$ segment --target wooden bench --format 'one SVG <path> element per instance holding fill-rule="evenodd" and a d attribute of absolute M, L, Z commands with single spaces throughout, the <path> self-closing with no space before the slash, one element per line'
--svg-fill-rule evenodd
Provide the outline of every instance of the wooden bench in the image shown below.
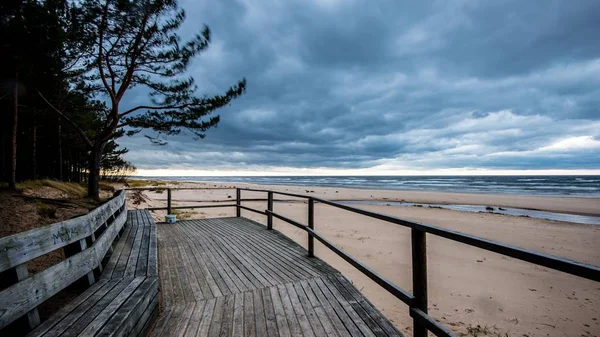
<path fill-rule="evenodd" d="M 32 330 L 28 336 L 94 336 L 98 335 L 137 336 L 143 335 L 157 314 L 158 300 L 156 226 L 148 211 L 126 211 L 125 196 L 122 190 L 115 198 L 84 216 L 23 233 L 0 239 L 0 272 L 14 270 L 18 282 L 0 292 L 0 329 L 22 317 L 27 317 Z M 92 286 L 41 324 L 36 306 L 80 279 Z M 68 258 L 32 276 L 27 275 L 26 262 L 59 248 L 64 248 Z"/>

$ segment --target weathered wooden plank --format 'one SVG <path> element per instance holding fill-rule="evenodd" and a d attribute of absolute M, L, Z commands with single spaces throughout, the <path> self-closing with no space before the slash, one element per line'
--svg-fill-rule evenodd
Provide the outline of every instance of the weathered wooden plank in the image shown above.
<path fill-rule="evenodd" d="M 39 325 L 41 321 L 39 315 L 37 308 L 34 308 L 28 312 L 27 311 L 27 316 L 29 327 L 33 329 Z M 14 269 L 15 275 L 16 273 L 16 278 L 17 282 L 26 279 L 29 275 L 27 266 L 26 262 L 20 265 L 17 265 Z"/>
<path fill-rule="evenodd" d="M 358 336 L 362 334 L 356 323 L 348 315 L 345 311 L 343 307 L 337 302 L 337 300 L 322 283 L 320 279 L 313 279 L 308 281 L 311 286 L 314 290 L 319 289 L 322 293 L 322 303 L 327 301 L 329 305 L 337 315 L 344 325 L 345 328 L 349 331 L 352 336 Z"/>
<path fill-rule="evenodd" d="M 215 336 L 219 336 L 223 319 L 223 310 L 225 299 L 225 297 L 217 297 L 216 301 L 212 316 L 211 318 L 210 327 L 207 335 L 211 337 Z"/>
<path fill-rule="evenodd" d="M 319 319 L 320 318 L 312 306 L 302 287 L 299 283 L 294 283 L 296 284 L 291 284 L 299 301 L 303 308 L 308 320 L 309 321 L 316 336 L 335 336 L 336 334 L 334 333 L 332 328 L 326 331 Z M 324 319 L 328 319 L 325 316 Z"/>
<path fill-rule="evenodd" d="M 192 302 L 193 306 L 193 311 L 188 321 L 186 329 L 181 336 L 196 336 L 199 330 L 203 312 L 207 302 L 205 301 L 201 301 L 197 302 Z"/>
<path fill-rule="evenodd" d="M 274 278 L 268 272 L 266 273 L 264 269 L 258 266 L 258 261 L 251 259 L 248 253 L 241 250 L 237 245 L 233 244 L 225 238 L 219 238 L 218 240 L 229 249 L 232 251 L 232 252 L 244 265 L 254 276 L 260 283 L 261 286 L 257 287 L 266 287 L 277 284 Z"/>
<path fill-rule="evenodd" d="M 343 300 L 348 306 L 349 304 L 359 317 L 368 327 L 369 331 L 370 331 L 377 336 L 388 336 L 364 309 L 361 305 L 343 286 L 339 284 L 334 276 L 330 276 L 327 278 L 328 282 L 325 282 L 334 295 L 339 294 Z"/>
<path fill-rule="evenodd" d="M 379 326 L 380 328 L 384 330 L 387 335 L 392 336 L 401 336 L 401 333 L 392 325 L 390 321 L 385 318 L 356 288 L 342 275 L 331 275 L 329 279 L 335 278 L 338 282 L 339 285 L 338 288 L 344 287 L 347 291 L 349 295 L 351 295 L 356 303 L 360 305 Z"/>
<path fill-rule="evenodd" d="M 265 250 L 268 254 L 272 254 L 282 258 L 281 261 L 282 264 L 293 264 L 296 278 L 304 278 L 317 277 L 326 272 L 337 272 L 331 268 L 323 268 L 319 259 L 306 259 L 306 251 L 294 242 L 276 231 L 269 231 L 263 230 L 259 237 L 241 237 L 239 235 L 235 236 L 248 244 L 255 245 L 258 249 Z M 242 219 L 232 218 L 232 222 L 239 224 L 237 228 L 244 228 L 250 226 L 244 224 L 248 220 Z"/>
<path fill-rule="evenodd" d="M 145 278 L 140 277 L 132 279 L 131 281 L 116 297 L 97 315 L 95 317 L 80 333 L 81 336 L 92 336 L 102 329 L 108 320 L 123 304 L 137 289 L 141 285 Z"/>
<path fill-rule="evenodd" d="M 77 241 L 93 234 L 96 229 L 111 215 L 125 202 L 124 195 L 122 191 L 118 196 L 87 214 L 82 216 L 6 237 L 0 238 L 0 272 L 1 272 Z M 103 221 L 98 224 L 97 221 Z"/>
<path fill-rule="evenodd" d="M 158 337 L 167 336 L 166 330 L 167 324 L 172 318 L 175 311 L 176 306 L 168 305 L 165 309 L 160 315 L 154 325 L 154 329 L 152 331 L 151 336 L 156 336 Z M 176 317 L 172 319 L 176 321 Z"/>
<path fill-rule="evenodd" d="M 169 248 L 172 254 L 172 258 L 175 259 L 175 265 L 171 269 L 171 273 L 175 275 L 179 284 L 178 289 L 181 289 L 181 294 L 183 301 L 191 301 L 196 299 L 195 295 L 193 287 L 192 289 L 192 284 L 196 284 L 188 276 L 188 266 L 186 266 L 182 263 L 181 254 L 179 249 L 180 245 L 171 245 Z"/>
<path fill-rule="evenodd" d="M 124 241 L 123 249 L 116 263 L 112 276 L 114 278 L 123 278 L 127 269 L 135 239 L 140 228 L 137 222 L 137 212 L 131 212 L 130 217 L 128 221 L 128 226 L 131 228 L 127 236 L 123 236 L 119 241 Z"/>
<path fill-rule="evenodd" d="M 182 282 L 178 273 L 178 264 L 173 254 L 173 245 L 168 245 L 170 246 L 165 247 L 165 251 L 167 260 L 170 266 L 168 272 L 170 278 L 172 289 L 172 302 L 178 303 L 184 301 L 185 299 L 182 286 Z"/>
<path fill-rule="evenodd" d="M 314 286 L 307 280 L 302 280 L 300 282 L 312 304 L 315 311 L 319 316 L 320 320 L 329 335 L 327 330 L 327 326 L 325 322 L 330 321 L 332 326 L 339 336 L 351 336 L 344 326 L 344 324 L 316 285 Z M 326 316 L 328 320 L 321 319 Z"/>
<path fill-rule="evenodd" d="M 97 258 L 96 247 L 99 247 L 98 251 L 103 251 L 103 243 L 109 241 L 110 235 L 103 234 L 92 248 L 85 250 L 18 283 L 0 292 L 0 328 L 4 327 L 19 317 L 23 315 L 80 278 L 98 266 L 100 261 Z"/>
<path fill-rule="evenodd" d="M 254 309 L 253 291 L 248 291 L 243 294 L 243 301 L 242 305 L 243 309 L 242 313 L 243 315 L 243 330 L 240 332 L 237 334 L 241 336 L 241 335 L 249 337 L 256 337 L 256 327 Z"/>
<path fill-rule="evenodd" d="M 279 335 L 278 330 L 277 324 L 277 320 L 274 307 L 269 288 L 263 288 L 260 292 L 261 297 L 264 305 L 264 310 L 266 326 L 268 336 L 275 336 Z M 289 328 L 288 333 L 289 335 Z"/>
<path fill-rule="evenodd" d="M 203 270 L 212 292 L 214 296 L 220 296 L 216 294 L 224 295 L 233 293 L 231 289 L 235 289 L 235 286 L 228 280 L 227 275 L 220 264 L 214 261 L 213 257 L 209 255 L 205 247 L 201 244 L 197 244 L 198 242 L 193 239 L 193 232 L 187 232 L 188 228 L 184 228 L 185 231 L 181 234 L 187 235 L 190 249 L 192 249 L 200 266 Z"/>
<path fill-rule="evenodd" d="M 124 302 L 122 306 L 117 309 L 115 313 L 105 324 L 101 332 L 101 336 L 129 336 L 135 325 L 153 299 L 158 293 L 158 283 L 156 278 L 145 278 L 141 285 L 137 288 L 131 296 Z"/>
<path fill-rule="evenodd" d="M 269 287 L 268 290 L 272 301 L 274 313 L 277 324 L 278 331 L 280 336 L 287 337 L 291 337 L 290 327 L 286 318 L 286 313 L 282 304 L 277 287 Z"/>
<path fill-rule="evenodd" d="M 285 285 L 281 284 L 276 287 L 279 293 L 282 304 L 290 330 L 292 336 L 297 337 L 302 337 L 303 334 L 301 325 L 299 323 L 299 318 L 296 314 L 292 305 L 289 295 L 286 290 Z M 312 332 L 310 326 L 309 327 L 309 331 Z M 310 333 L 308 336 L 312 336 Z"/>
<path fill-rule="evenodd" d="M 276 230 L 272 230 L 270 231 L 262 231 L 267 233 L 265 234 L 261 234 L 266 240 L 272 240 L 273 244 L 277 245 L 282 248 L 287 252 L 301 255 L 306 257 L 307 252 L 305 249 L 283 234 Z M 320 273 L 337 273 L 338 271 L 325 262 L 317 258 L 305 259 L 301 260 L 312 267 L 322 272 Z M 249 219 L 229 218 L 225 218 L 224 221 L 231 221 L 240 225 L 238 227 L 247 227 L 254 226 L 257 228 L 265 228 L 261 224 Z"/>
<path fill-rule="evenodd" d="M 143 229 L 141 244 L 139 251 L 135 272 L 135 276 L 146 276 L 148 271 L 148 264 L 150 236 L 151 224 L 146 223 L 144 214 L 139 214 Z"/>
<path fill-rule="evenodd" d="M 130 334 L 131 337 L 144 337 L 148 335 L 148 331 L 151 327 L 156 319 L 158 315 L 159 308 L 158 303 L 158 295 L 153 298 L 151 302 L 144 312 L 144 314 L 140 318 L 134 327 Z"/>
<path fill-rule="evenodd" d="M 220 279 L 223 281 L 221 282 L 227 286 L 223 288 L 221 284 L 219 284 L 219 288 L 221 292 L 227 294 L 231 294 L 239 291 L 238 287 L 230 277 L 231 271 L 227 272 L 227 267 L 225 263 L 216 257 L 210 249 L 202 249 L 201 254 L 205 260 L 208 266 L 212 266 L 211 274 L 214 276 L 218 275 L 220 277 L 215 279 L 218 283 Z M 200 243 L 196 239 L 195 242 Z M 195 240 L 192 238 L 193 242 Z"/>
<path fill-rule="evenodd" d="M 158 259 L 157 232 L 156 225 L 149 212 L 145 210 L 144 215 L 150 225 L 151 230 L 150 231 L 150 238 L 148 256 L 148 268 L 147 270 L 148 276 L 158 276 Z"/>
<path fill-rule="evenodd" d="M 183 250 L 187 252 L 183 256 L 187 258 L 190 264 L 192 273 L 194 278 L 198 284 L 200 288 L 200 292 L 203 299 L 219 296 L 220 292 L 218 287 L 204 264 L 199 262 L 195 253 L 195 249 L 187 245 L 182 245 Z"/>
<path fill-rule="evenodd" d="M 54 327 L 59 324 L 63 324 L 69 325 L 85 313 L 85 306 L 92 304 L 96 302 L 97 299 L 104 296 L 118 282 L 112 281 L 112 286 L 104 286 L 110 281 L 107 279 L 102 279 L 97 282 L 90 288 L 63 307 L 57 312 L 50 317 L 28 335 L 31 337 L 44 335 Z M 64 328 L 59 330 L 61 331 L 65 329 Z M 58 333 L 54 333 L 56 336 Z"/>
<path fill-rule="evenodd" d="M 254 324 L 256 335 L 256 337 L 267 337 L 267 330 L 264 306 L 262 298 L 261 291 L 257 289 L 252 291 L 253 304 L 254 314 Z"/>
<path fill-rule="evenodd" d="M 227 255 L 223 253 L 219 247 L 215 244 L 213 240 L 204 240 L 196 236 L 192 239 L 209 249 L 204 250 L 206 254 L 210 256 L 212 264 L 217 264 L 221 267 L 217 267 L 224 281 L 232 292 L 234 293 L 248 290 L 248 288 L 242 280 L 243 273 L 239 273 L 231 267 L 236 264 L 229 259 Z"/>
<path fill-rule="evenodd" d="M 317 279 L 316 281 L 317 283 L 326 295 L 330 302 L 337 301 L 337 304 L 345 311 L 346 315 L 349 319 L 362 333 L 366 337 L 373 337 L 374 335 L 373 331 L 368 327 L 360 316 L 356 313 L 351 305 L 346 301 L 345 301 L 343 296 L 338 292 L 337 288 L 330 285 L 328 280 L 326 279 Z"/>
<path fill-rule="evenodd" d="M 138 228 L 136 235 L 134 239 L 130 254 L 127 263 L 127 267 L 124 273 L 124 277 L 131 278 L 135 277 L 136 270 L 137 266 L 138 258 L 140 254 L 142 241 L 144 232 L 144 227 L 140 224 L 139 219 L 139 212 L 136 212 L 136 217 L 134 222 Z"/>
<path fill-rule="evenodd" d="M 202 314 L 200 325 L 197 332 L 196 336 L 201 337 L 207 337 L 208 335 L 216 303 L 216 299 L 212 298 L 207 301 Z"/>
<path fill-rule="evenodd" d="M 217 248 L 224 260 L 227 261 L 230 266 L 234 266 L 237 270 L 236 274 L 244 284 L 244 287 L 239 289 L 242 291 L 258 287 L 262 287 L 265 285 L 260 281 L 259 281 L 253 272 L 254 268 L 249 264 L 240 256 L 233 251 L 226 243 L 220 240 L 208 240 L 213 243 L 213 247 Z"/>
<path fill-rule="evenodd" d="M 235 299 L 235 295 L 230 295 L 225 297 L 225 301 L 223 307 L 223 312 L 222 319 L 221 328 L 219 336 L 223 337 L 227 337 L 232 336 L 233 324 L 234 309 Z"/>
<path fill-rule="evenodd" d="M 245 253 L 252 257 L 257 264 L 257 265 L 264 269 L 266 273 L 270 274 L 274 278 L 280 279 L 275 283 L 291 282 L 297 278 L 295 274 L 288 268 L 282 265 L 277 257 L 269 254 L 262 249 L 258 248 L 252 243 L 235 238 L 230 238 L 231 242 L 232 242 L 239 247 L 244 247 Z"/>
<path fill-rule="evenodd" d="M 119 335 L 129 335 L 136 336 L 149 326 L 147 320 L 156 315 L 158 284 L 156 277 L 150 279 L 143 277 L 128 280 L 114 281 L 103 279 L 38 328 L 32 332 L 32 336 L 65 334 L 66 335 L 86 335 L 93 332 L 108 336 Z M 126 220 L 126 213 L 122 212 L 116 217 L 93 245 L 86 249 L 82 246 L 83 251 L 58 264 L 27 279 L 23 283 L 50 273 L 62 276 L 67 275 L 66 279 L 75 280 L 79 277 L 79 272 L 72 272 L 64 267 L 79 266 L 80 259 L 87 258 L 88 270 L 95 264 L 99 263 L 108 250 Z M 58 277 L 58 282 L 55 282 L 51 291 L 44 289 L 48 294 L 70 282 Z M 150 230 L 146 231 L 148 246 L 142 249 L 150 250 Z M 7 293 L 2 292 L 0 298 L 4 299 Z M 130 264 L 130 268 L 134 269 L 136 264 Z M 78 267 L 77 269 L 87 269 Z"/>
<path fill-rule="evenodd" d="M 92 246 L 96 255 L 96 258 L 99 266 L 111 247 L 119 232 L 122 228 L 126 220 L 126 213 L 121 213 L 109 227 L 97 238 Z"/>
<path fill-rule="evenodd" d="M 234 295 L 233 319 L 232 332 L 232 336 L 244 336 L 244 314 L 248 315 L 251 314 L 245 310 L 248 309 L 244 307 L 244 303 L 245 299 L 244 293 L 239 293 Z M 245 293 L 251 294 L 251 292 L 247 292 Z"/>
<path fill-rule="evenodd" d="M 80 317 L 70 324 L 65 320 L 56 326 L 49 332 L 48 336 L 58 335 L 62 334 L 68 336 L 76 336 L 92 322 L 120 293 L 129 285 L 130 281 L 119 280 L 114 287 L 107 287 L 110 289 L 104 296 L 97 298 L 96 302 L 88 303 L 78 309 L 82 311 Z"/>
<path fill-rule="evenodd" d="M 159 225 L 160 255 L 166 254 L 167 279 L 172 279 L 176 299 L 165 299 L 165 303 L 187 308 L 184 314 L 173 315 L 163 324 L 176 324 L 176 328 L 163 330 L 165 336 L 184 334 L 202 336 L 352 336 L 397 335 L 382 327 L 380 320 L 386 321 L 368 301 L 337 279 L 341 274 L 317 258 L 306 258 L 306 251 L 289 239 L 282 239 L 281 234 L 247 223 L 245 219 L 227 218 L 181 221 L 174 225 Z M 153 336 L 161 336 L 154 331 Z M 164 279 L 161 283 L 165 288 Z"/>
<path fill-rule="evenodd" d="M 171 332 L 170 336 L 177 337 L 181 337 L 185 336 L 185 333 L 188 327 L 188 325 L 194 311 L 195 305 L 196 307 L 196 302 L 187 302 L 184 307 L 178 319 L 178 323 L 175 327 L 173 331 Z"/>
<path fill-rule="evenodd" d="M 263 276 L 271 278 L 272 285 L 278 284 L 284 282 L 290 282 L 294 279 L 294 275 L 289 270 L 278 263 L 277 259 L 261 250 L 250 244 L 244 244 L 243 241 L 235 238 L 227 238 L 231 244 L 240 248 L 244 254 L 251 258 L 256 266 L 260 269 Z"/>
<path fill-rule="evenodd" d="M 202 242 L 206 243 L 212 252 L 214 257 L 220 261 L 224 268 L 228 276 L 236 286 L 238 290 L 242 292 L 255 287 L 252 281 L 254 280 L 260 288 L 260 283 L 241 265 L 237 259 L 233 258 L 224 251 L 223 245 L 212 240 L 202 240 Z"/>
<path fill-rule="evenodd" d="M 171 336 L 173 333 L 178 323 L 180 322 L 182 313 L 185 309 L 185 305 L 184 303 L 180 303 L 176 305 L 175 306 L 175 307 L 171 317 L 165 324 L 165 330 L 164 330 L 162 335 L 158 335 L 161 336 Z"/>
<path fill-rule="evenodd" d="M 192 264 L 183 245 L 177 245 L 177 247 L 181 257 L 180 264 L 183 268 L 183 272 L 185 273 L 185 277 L 186 281 L 190 288 L 193 295 L 193 299 L 197 300 L 201 300 L 205 298 L 202 291 L 197 277 L 194 271 L 196 268 L 196 266 Z"/>
<path fill-rule="evenodd" d="M 134 211 L 129 211 L 131 212 L 127 212 L 127 222 L 128 224 L 122 234 L 122 235 L 116 234 L 119 239 L 116 244 L 112 244 L 113 250 L 111 256 L 105 267 L 101 278 L 112 278 L 116 268 L 121 255 L 124 254 L 128 254 L 128 249 L 125 248 L 126 244 L 127 238 L 132 230 L 131 221 L 130 219 Z"/>
<path fill-rule="evenodd" d="M 293 284 L 289 283 L 284 285 L 279 286 L 280 292 L 286 291 L 294 311 L 297 319 L 300 325 L 302 333 L 306 337 L 315 336 L 315 334 L 308 319 L 303 307 L 302 306 L 294 288 Z"/>

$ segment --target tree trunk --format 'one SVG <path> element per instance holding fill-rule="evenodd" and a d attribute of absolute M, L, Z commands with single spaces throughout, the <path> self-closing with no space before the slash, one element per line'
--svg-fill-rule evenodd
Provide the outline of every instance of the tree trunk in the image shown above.
<path fill-rule="evenodd" d="M 15 190 L 16 188 L 16 176 L 17 154 L 17 139 L 18 127 L 17 129 L 18 121 L 18 96 L 19 92 L 18 87 L 18 72 L 15 77 L 14 89 L 13 114 L 13 120 L 11 140 L 11 164 L 9 182 L 9 188 Z"/>
<path fill-rule="evenodd" d="M 88 191 L 88 196 L 98 201 L 100 200 L 99 195 L 100 168 L 102 152 L 105 144 L 104 144 L 94 146 L 90 152 L 89 163 Z"/>
<path fill-rule="evenodd" d="M 35 181 L 37 178 L 37 126 L 35 117 L 33 118 L 32 139 L 32 177 Z"/>
<path fill-rule="evenodd" d="M 63 162 L 62 143 L 61 120 L 59 117 L 58 122 L 58 180 L 62 181 L 63 179 Z"/>

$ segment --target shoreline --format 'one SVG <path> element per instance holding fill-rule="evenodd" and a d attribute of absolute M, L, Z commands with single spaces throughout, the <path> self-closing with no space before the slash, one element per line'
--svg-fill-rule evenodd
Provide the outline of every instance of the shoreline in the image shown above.
<path fill-rule="evenodd" d="M 493 195 L 505 195 L 574 198 L 600 198 L 600 175 L 585 176 L 569 175 L 567 176 L 542 176 L 534 178 L 527 176 L 315 176 L 296 176 L 274 177 L 267 176 L 247 177 L 242 176 L 230 177 L 160 177 L 142 176 L 130 177 L 131 179 L 144 180 L 171 180 L 186 183 L 206 183 L 215 182 L 221 184 L 248 184 L 278 186 L 334 188 L 344 188 L 362 190 L 384 190 L 406 192 L 416 192 L 420 191 L 429 192 Z"/>
<path fill-rule="evenodd" d="M 376 189 L 359 188 L 286 185 L 273 185 L 246 183 L 212 182 L 200 182 L 196 181 L 190 182 L 167 180 L 159 180 L 165 182 L 173 182 L 176 187 L 205 187 L 217 185 L 232 187 L 263 189 L 313 196 L 333 201 L 378 201 L 385 202 L 390 201 L 449 205 L 473 205 L 517 208 L 536 211 L 542 211 L 589 216 L 600 216 L 600 197 L 555 196 L 514 194 L 472 193 L 456 192 Z M 260 196 L 260 192 L 246 192 L 252 193 Z M 339 193 L 328 193 L 328 191 L 338 191 Z"/>

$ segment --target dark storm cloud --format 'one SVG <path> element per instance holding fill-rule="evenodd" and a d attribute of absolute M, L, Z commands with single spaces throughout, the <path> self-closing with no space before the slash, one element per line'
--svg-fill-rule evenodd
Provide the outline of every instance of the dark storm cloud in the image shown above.
<path fill-rule="evenodd" d="M 223 120 L 217 129 L 209 131 L 206 140 L 195 141 L 188 135 L 174 136 L 166 147 L 153 147 L 140 136 L 121 141 L 131 149 L 129 157 L 139 168 L 194 168 L 201 169 L 245 167 L 414 168 L 432 169 L 469 167 L 523 169 L 548 168 L 600 168 L 600 19 L 600 1 L 497 1 L 493 2 L 439 1 L 424 5 L 393 1 L 299 0 L 295 1 L 255 0 L 223 1 L 190 1 L 182 2 L 188 18 L 181 34 L 188 37 L 206 23 L 213 32 L 213 44 L 191 65 L 190 72 L 196 78 L 202 95 L 220 93 L 243 76 L 249 81 L 247 94 L 220 112 Z M 129 96 L 130 102 L 143 100 L 144 92 L 136 91 Z"/>

